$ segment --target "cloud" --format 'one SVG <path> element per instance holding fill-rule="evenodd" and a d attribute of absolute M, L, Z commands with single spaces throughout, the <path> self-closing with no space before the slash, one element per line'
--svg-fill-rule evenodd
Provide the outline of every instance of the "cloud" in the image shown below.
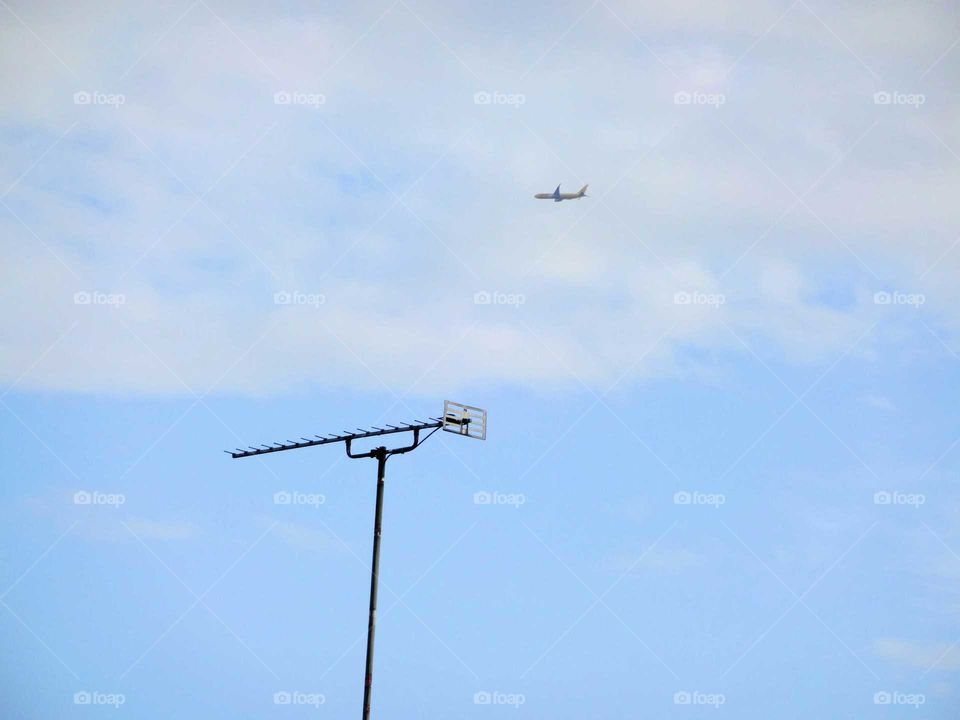
<path fill-rule="evenodd" d="M 376 23 L 360 6 L 335 16 L 317 9 L 295 19 L 240 3 L 218 11 L 229 30 L 203 5 L 194 6 L 165 36 L 177 13 L 107 4 L 83 21 L 30 4 L 20 14 L 49 50 L 17 23 L 0 29 L 0 89 L 9 100 L 0 113 L 0 188 L 10 188 L 0 209 L 5 299 L 0 325 L 0 380 L 28 389 L 128 394 L 283 393 L 305 385 L 404 390 L 427 395 L 468 385 L 599 386 L 695 371 L 689 350 L 756 351 L 803 363 L 829 362 L 858 342 L 851 355 L 875 353 L 914 318 L 873 303 L 873 292 L 890 287 L 930 292 L 923 316 L 949 338 L 957 324 L 959 252 L 949 253 L 960 219 L 955 202 L 960 170 L 940 143 L 959 144 L 949 78 L 929 74 L 931 102 L 919 108 L 876 106 L 874 77 L 802 7 L 742 55 L 783 12 L 781 4 L 755 1 L 747 14 L 728 3 L 692 3 L 655 11 L 611 2 L 612 11 L 649 41 L 647 52 L 611 12 L 597 7 L 528 76 L 523 73 L 560 35 L 521 8 L 492 56 L 489 44 L 462 32 L 446 4 L 425 4 L 417 12 L 446 42 L 440 43 L 401 3 Z M 877 14 L 870 16 L 885 42 L 862 35 L 856 17 L 841 9 L 825 19 L 836 33 L 868 49 L 891 46 L 907 57 L 937 59 L 924 38 L 943 36 L 944 19 L 931 7 L 910 17 L 918 33 L 904 35 Z M 560 182 L 572 188 L 589 181 L 593 197 L 573 203 L 536 203 L 529 197 Z M 722 108 L 675 105 L 677 90 L 724 93 Z M 473 94 L 484 89 L 525 95 L 523 106 L 474 105 Z M 77 91 L 121 94 L 122 105 L 74 104 Z M 275 104 L 275 92 L 323 95 L 323 104 Z M 524 297 L 523 305 L 475 304 L 482 291 Z M 677 304 L 677 293 L 723 295 L 724 304 Z M 122 15 L 128 35 L 104 37 Z M 823 299 L 839 287 L 848 302 Z M 75 295 L 123 302 L 77 302 Z M 542 72 L 562 60 L 564 72 Z M 308 300 L 277 303 L 278 295 Z"/>
<path fill-rule="evenodd" d="M 162 542 L 192 540 L 200 534 L 198 528 L 191 524 L 126 516 L 111 508 L 84 510 L 79 516 L 79 521 L 71 534 L 96 542 L 127 543 L 158 541 Z"/>
<path fill-rule="evenodd" d="M 658 546 L 640 551 L 634 556 L 621 556 L 610 562 L 611 572 L 620 575 L 630 570 L 634 573 L 640 572 L 644 568 L 670 574 L 677 574 L 704 566 L 708 560 L 707 554 L 687 548 L 663 546 Z"/>
<path fill-rule="evenodd" d="M 129 530 L 142 540 L 181 540 L 193 538 L 197 533 L 196 528 L 188 524 L 168 523 L 141 518 L 130 518 L 124 521 Z"/>
<path fill-rule="evenodd" d="M 863 397 L 863 402 L 867 405 L 873 408 L 883 410 L 893 410 L 895 407 L 892 401 L 888 397 L 869 394 Z"/>
<path fill-rule="evenodd" d="M 944 671 L 954 671 L 960 669 L 960 647 L 954 646 L 944 643 L 924 645 L 896 639 L 885 638 L 874 641 L 874 651 L 879 657 L 911 666 L 925 671 L 933 669 Z"/>
<path fill-rule="evenodd" d="M 342 547 L 338 541 L 327 533 L 296 522 L 288 521 L 269 522 L 263 521 L 268 526 L 273 526 L 271 534 L 286 544 L 299 550 L 304 550 L 321 553 L 329 553 L 333 551 L 341 551 Z"/>
<path fill-rule="evenodd" d="M 51 488 L 39 494 L 25 497 L 22 502 L 25 510 L 51 521 L 71 535 L 95 541 L 116 542 L 156 541 L 192 540 L 200 534 L 200 529 L 193 523 L 128 514 L 136 499 L 114 489 L 88 488 Z"/>

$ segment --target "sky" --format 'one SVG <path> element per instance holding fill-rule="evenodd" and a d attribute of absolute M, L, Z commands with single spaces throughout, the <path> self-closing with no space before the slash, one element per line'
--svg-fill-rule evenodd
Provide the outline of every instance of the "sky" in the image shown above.
<path fill-rule="evenodd" d="M 0 638 L 0 706 L 9 718 L 337 717 L 360 712 L 376 465 L 330 446 L 235 461 L 222 450 L 437 416 L 447 398 L 489 410 L 485 443 L 438 432 L 420 450 L 388 461 L 373 703 L 374 716 L 476 718 L 768 717 L 955 718 L 960 707 L 960 415 L 956 401 L 960 367 L 960 13 L 952 2 L 827 2 L 823 0 L 500 2 L 31 2 L 0 0 L 0 298 Z M 562 204 L 532 199 L 558 186 L 588 197 Z"/>

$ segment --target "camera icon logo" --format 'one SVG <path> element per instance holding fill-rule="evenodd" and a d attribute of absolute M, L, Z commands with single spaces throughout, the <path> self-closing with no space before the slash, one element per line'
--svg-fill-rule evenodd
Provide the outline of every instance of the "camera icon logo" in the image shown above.
<path fill-rule="evenodd" d="M 273 494 L 273 500 L 274 504 L 279 505 L 287 505 L 291 504 L 292 500 L 292 495 L 287 491 L 280 491 Z"/>
<path fill-rule="evenodd" d="M 692 100 L 692 93 L 685 91 L 679 91 L 674 94 L 674 104 L 679 105 L 687 105 L 691 104 Z"/>
<path fill-rule="evenodd" d="M 474 93 L 474 103 L 478 105 L 489 105 L 492 101 L 492 97 L 490 92 L 486 91 L 479 91 Z"/>
<path fill-rule="evenodd" d="M 286 91 L 279 91 L 274 94 L 273 98 L 275 104 L 280 105 L 290 105 L 292 102 L 292 96 L 290 92 Z"/>
<path fill-rule="evenodd" d="M 479 705 L 487 705 L 491 704 L 492 698 L 491 693 L 484 691 L 479 691 L 474 694 L 473 699 L 474 704 Z"/>
<path fill-rule="evenodd" d="M 491 304 L 492 300 L 491 293 L 487 291 L 479 291 L 474 294 L 474 303 L 477 305 L 487 305 Z"/>

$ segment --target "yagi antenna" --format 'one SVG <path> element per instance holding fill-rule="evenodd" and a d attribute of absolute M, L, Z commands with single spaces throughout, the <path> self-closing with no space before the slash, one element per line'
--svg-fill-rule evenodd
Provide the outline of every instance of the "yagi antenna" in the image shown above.
<path fill-rule="evenodd" d="M 377 461 L 377 485 L 372 555 L 363 709 L 363 720 L 369 720 L 372 696 L 373 656 L 379 573 L 380 548 L 385 471 L 386 462 L 389 457 L 406 453 L 416 449 L 439 429 L 475 439 L 485 440 L 487 412 L 482 409 L 445 400 L 443 416 L 416 423 L 401 423 L 402 427 L 386 424 L 386 428 L 375 427 L 369 430 L 358 428 L 356 432 L 344 431 L 340 434 L 326 436 L 314 435 L 315 440 L 301 437 L 299 441 L 288 440 L 283 443 L 225 451 L 233 458 L 244 458 L 291 450 L 343 442 L 347 456 L 353 459 L 374 457 Z M 388 449 L 384 446 L 376 447 L 369 451 L 353 453 L 352 441 L 395 434 L 413 433 L 412 441 L 407 445 Z M 431 431 L 422 438 L 421 432 Z"/>

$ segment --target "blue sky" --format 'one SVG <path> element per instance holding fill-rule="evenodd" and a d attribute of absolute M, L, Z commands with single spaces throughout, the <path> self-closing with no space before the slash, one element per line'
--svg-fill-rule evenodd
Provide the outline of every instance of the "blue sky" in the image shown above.
<path fill-rule="evenodd" d="M 257 5 L 200 0 L 159 5 L 3 3 L 0 50 L 0 236 L 5 254 L 0 344 L 3 491 L 0 572 L 3 710 L 13 718 L 342 716 L 360 710 L 375 466 L 330 447 L 231 461 L 222 449 L 435 415 L 447 397 L 490 409 L 486 443 L 442 435 L 389 464 L 373 712 L 401 716 L 612 718 L 643 712 L 661 717 L 956 717 L 960 673 L 957 388 L 960 147 L 956 86 L 960 16 L 948 3 L 745 2 L 482 4 L 412 2 Z M 560 205 L 531 199 L 559 183 L 568 191 L 590 183 L 590 197 Z M 275 492 L 308 494 L 311 504 L 278 504 Z"/>

